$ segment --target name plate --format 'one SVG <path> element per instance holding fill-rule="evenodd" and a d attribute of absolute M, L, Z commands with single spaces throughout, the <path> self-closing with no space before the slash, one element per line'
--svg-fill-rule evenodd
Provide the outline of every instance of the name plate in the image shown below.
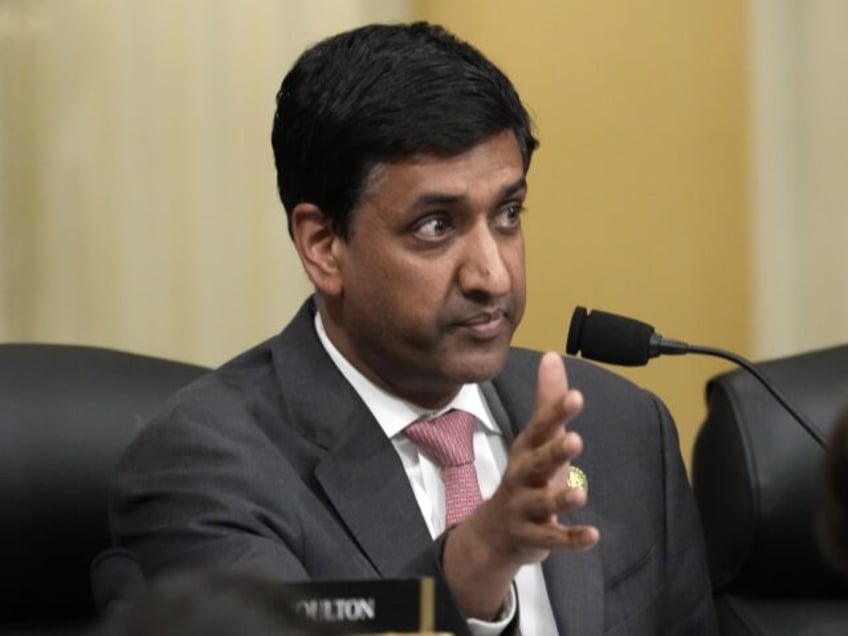
<path fill-rule="evenodd" d="M 311 582 L 283 585 L 290 603 L 297 614 L 310 621 L 326 624 L 334 630 L 349 634 L 449 634 L 435 631 L 435 584 L 432 578 L 417 579 Z"/>

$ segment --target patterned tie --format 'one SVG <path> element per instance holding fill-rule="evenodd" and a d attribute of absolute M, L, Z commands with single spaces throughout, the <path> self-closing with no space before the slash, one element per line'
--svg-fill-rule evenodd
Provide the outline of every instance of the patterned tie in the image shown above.
<path fill-rule="evenodd" d="M 432 419 L 419 419 L 408 426 L 404 432 L 421 450 L 433 459 L 442 467 L 445 492 L 446 515 L 445 524 L 449 527 L 461 521 L 467 516 L 483 501 L 474 465 L 473 435 L 475 427 L 475 419 L 471 414 L 457 410 L 450 410 L 442 415 Z"/>

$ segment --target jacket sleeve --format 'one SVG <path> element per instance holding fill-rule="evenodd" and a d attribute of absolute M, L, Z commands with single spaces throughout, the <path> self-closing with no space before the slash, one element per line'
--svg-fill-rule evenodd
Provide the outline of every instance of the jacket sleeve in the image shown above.
<path fill-rule="evenodd" d="M 178 570 L 211 567 L 243 572 L 281 582 L 376 578 L 378 574 L 364 556 L 346 539 L 330 508 L 308 488 L 303 475 L 274 451 L 273 447 L 241 427 L 221 425 L 220 414 L 187 413 L 177 409 L 155 419 L 124 454 L 113 477 L 110 501 L 110 522 L 114 544 L 135 554 L 147 579 Z M 437 585 L 437 626 L 468 636 L 467 625 L 446 585 L 439 560 L 442 538 L 409 555 L 407 563 L 398 566 L 398 577 L 434 577 Z M 218 418 L 215 426 L 208 425 L 210 418 Z"/>

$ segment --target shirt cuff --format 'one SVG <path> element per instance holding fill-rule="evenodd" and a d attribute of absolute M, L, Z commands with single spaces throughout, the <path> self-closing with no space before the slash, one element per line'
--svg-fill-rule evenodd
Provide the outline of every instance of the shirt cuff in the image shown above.
<path fill-rule="evenodd" d="M 499 614 L 494 621 L 483 621 L 478 619 L 468 618 L 467 623 L 472 636 L 497 636 L 502 633 L 514 618 L 517 610 L 517 597 L 514 582 L 511 587 Z"/>

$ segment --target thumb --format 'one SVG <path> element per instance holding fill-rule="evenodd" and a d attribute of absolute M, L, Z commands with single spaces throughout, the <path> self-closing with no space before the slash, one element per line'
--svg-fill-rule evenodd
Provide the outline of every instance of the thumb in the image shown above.
<path fill-rule="evenodd" d="M 568 382 L 564 364 L 559 354 L 549 351 L 542 356 L 538 370 L 536 401 L 536 411 L 546 411 L 552 407 L 556 410 L 556 405 L 562 405 L 568 391 Z"/>

